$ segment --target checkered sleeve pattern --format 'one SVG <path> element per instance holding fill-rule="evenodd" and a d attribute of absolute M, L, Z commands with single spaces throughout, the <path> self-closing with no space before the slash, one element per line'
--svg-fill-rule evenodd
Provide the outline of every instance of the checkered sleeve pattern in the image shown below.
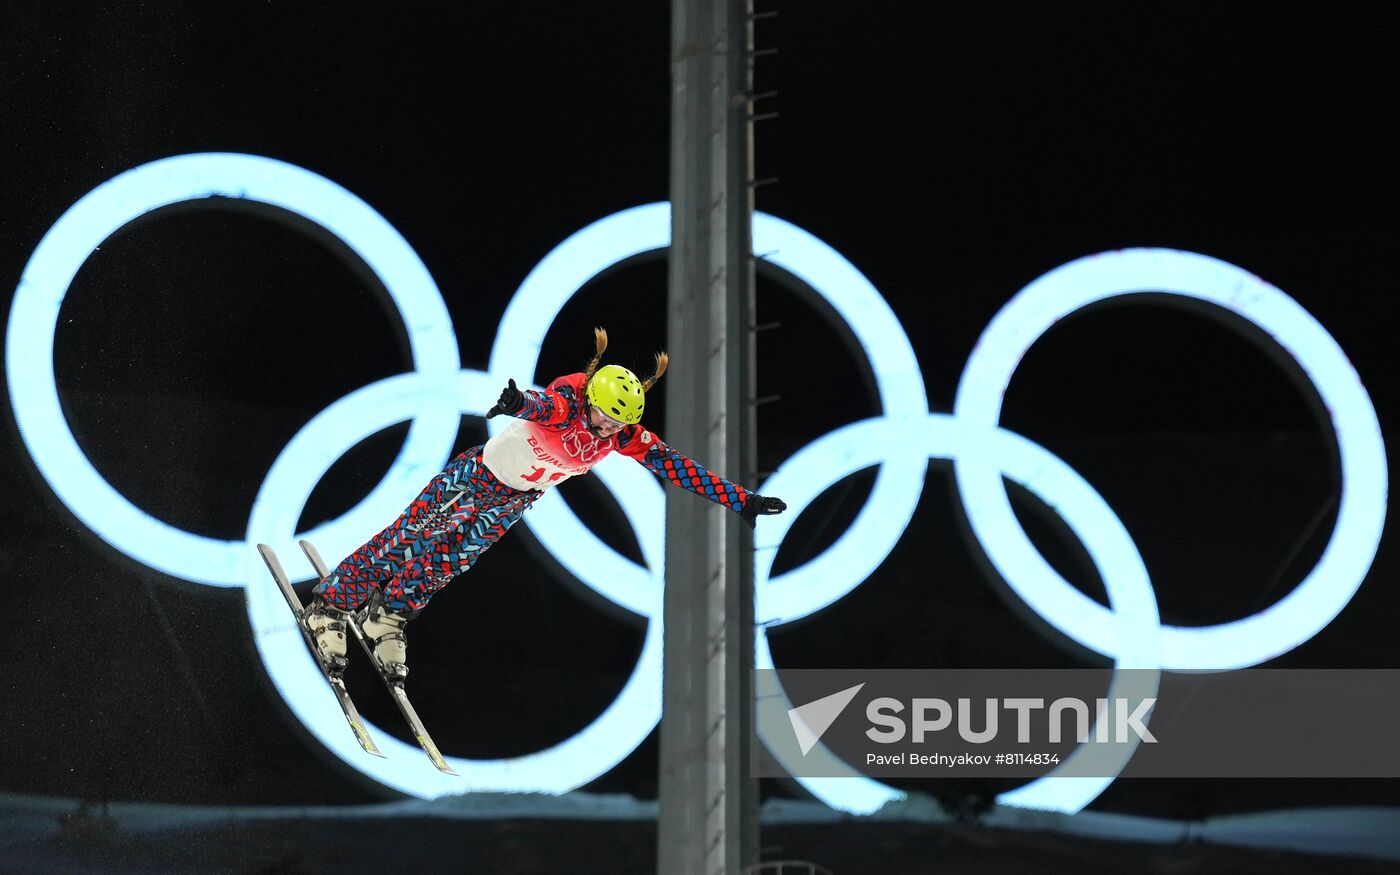
<path fill-rule="evenodd" d="M 662 479 L 682 488 L 697 494 L 737 512 L 742 509 L 750 493 L 742 487 L 723 478 L 656 439 L 648 451 L 637 459 L 642 465 Z"/>
<path fill-rule="evenodd" d="M 536 390 L 528 389 L 522 391 L 524 407 L 512 415 L 517 418 L 527 420 L 545 425 L 558 425 L 567 422 L 570 418 L 573 399 L 573 394 L 566 386 L 556 390 Z"/>

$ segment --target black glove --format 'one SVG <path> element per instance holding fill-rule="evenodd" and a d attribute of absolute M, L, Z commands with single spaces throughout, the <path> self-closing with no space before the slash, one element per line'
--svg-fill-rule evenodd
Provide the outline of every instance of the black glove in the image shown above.
<path fill-rule="evenodd" d="M 779 498 L 762 496 L 755 493 L 750 493 L 744 505 L 739 514 L 751 528 L 756 528 L 756 516 L 761 515 L 771 515 L 780 513 L 786 510 L 786 504 Z"/>
<path fill-rule="evenodd" d="M 499 414 L 513 414 L 521 410 L 524 406 L 524 394 L 517 388 L 514 379 L 509 379 L 507 387 L 503 389 L 497 403 L 486 413 L 486 418 L 489 419 Z"/>

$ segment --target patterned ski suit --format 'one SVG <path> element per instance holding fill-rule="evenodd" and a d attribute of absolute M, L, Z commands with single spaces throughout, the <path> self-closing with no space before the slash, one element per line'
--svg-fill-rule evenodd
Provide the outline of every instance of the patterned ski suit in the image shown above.
<path fill-rule="evenodd" d="M 584 395 L 585 374 L 577 373 L 555 379 L 546 390 L 523 390 L 524 405 L 510 425 L 483 445 L 472 447 L 453 459 L 396 520 L 345 559 L 315 589 L 329 605 L 345 610 L 358 610 L 376 588 L 382 590 L 386 608 L 413 617 L 456 575 L 465 571 L 531 507 L 545 489 L 586 472 L 613 451 L 633 458 L 660 478 L 739 512 L 750 493 L 689 459 L 637 424 L 627 426 L 607 439 L 595 439 L 587 429 L 588 404 Z"/>

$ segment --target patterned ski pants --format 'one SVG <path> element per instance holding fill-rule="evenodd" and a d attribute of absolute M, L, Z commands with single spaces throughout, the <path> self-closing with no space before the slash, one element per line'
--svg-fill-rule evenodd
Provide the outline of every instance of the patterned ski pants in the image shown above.
<path fill-rule="evenodd" d="M 500 482 L 481 461 L 481 446 L 476 446 L 455 457 L 396 520 L 345 559 L 314 589 L 330 606 L 354 611 L 365 603 L 376 588 L 382 591 L 386 607 L 393 612 L 414 616 L 426 606 L 430 598 L 458 574 L 469 569 L 485 551 L 509 529 L 542 493 L 516 490 Z"/>

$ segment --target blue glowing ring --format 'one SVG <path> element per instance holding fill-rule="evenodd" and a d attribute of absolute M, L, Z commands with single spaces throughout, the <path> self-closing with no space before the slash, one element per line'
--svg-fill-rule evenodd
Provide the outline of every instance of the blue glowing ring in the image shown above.
<path fill-rule="evenodd" d="M 761 212 L 754 218 L 754 247 L 768 263 L 802 280 L 843 318 L 868 357 L 885 415 L 896 420 L 921 418 L 929 406 L 916 356 L 894 313 L 867 278 L 830 246 L 793 224 Z M 589 280 L 616 264 L 670 245 L 670 205 L 656 203 L 618 212 L 575 233 L 546 255 L 524 280 L 504 312 L 488 368 L 501 385 L 509 377 L 533 379 L 545 336 L 562 308 Z M 524 519 L 534 535 L 556 557 L 569 556 L 569 568 L 588 585 L 613 602 L 646 617 L 659 617 L 665 501 L 655 478 L 631 463 L 609 459 L 594 469 L 618 496 L 628 496 L 622 507 L 636 533 L 650 572 L 596 538 L 556 494 L 546 494 Z M 822 555 L 776 579 L 774 594 L 765 602 L 781 609 L 783 620 L 804 616 L 840 598 L 873 571 L 871 542 L 895 541 L 917 506 L 927 462 L 919 450 L 892 446 L 864 508 L 853 524 Z M 758 528 L 758 550 L 776 552 L 778 541 L 766 537 L 766 518 Z M 495 422 L 488 424 L 493 434 L 505 425 Z"/>
<path fill-rule="evenodd" d="M 461 778 L 441 774 L 418 749 L 378 731 L 375 736 L 387 759 L 366 756 L 345 728 L 340 710 L 328 693 L 280 594 L 263 569 L 254 566 L 246 588 L 249 616 L 260 655 L 273 683 L 304 725 L 344 761 L 388 787 L 423 798 L 467 792 L 532 792 L 561 793 L 588 782 L 611 769 L 644 740 L 660 716 L 661 623 L 649 626 L 638 663 L 616 700 L 586 728 L 552 748 L 522 756 L 497 759 L 446 758 Z M 482 372 L 464 370 L 451 376 L 435 377 L 416 372 L 378 382 L 334 404 L 302 429 L 279 456 L 256 498 L 249 523 L 248 545 L 279 542 L 291 533 L 310 494 L 331 463 L 363 439 L 394 424 L 420 416 L 427 406 L 449 419 L 454 436 L 461 414 L 483 416 L 499 395 L 500 384 Z M 420 469 L 402 482 L 403 494 L 387 497 L 390 520 L 442 466 L 420 463 Z M 344 555 L 357 548 L 364 535 L 352 535 L 345 541 L 326 540 L 332 555 Z"/>
<path fill-rule="evenodd" d="M 74 277 L 92 251 L 124 225 L 148 213 L 176 203 L 212 196 L 251 200 L 299 214 L 329 230 L 349 245 L 384 284 L 407 326 L 415 367 L 421 371 L 455 373 L 461 364 L 454 330 L 437 286 L 408 242 L 373 209 L 339 185 L 295 166 L 257 156 L 215 153 L 179 156 L 147 164 L 124 173 L 99 186 L 68 209 L 42 239 L 23 272 L 11 309 L 7 333 L 6 367 L 11 400 L 21 436 L 38 469 L 66 506 L 90 529 L 119 551 L 157 570 L 195 582 L 218 586 L 242 586 L 250 571 L 244 543 L 202 537 L 168 525 L 134 506 L 102 477 L 77 444 L 63 414 L 52 364 L 59 309 Z M 439 431 L 433 444 L 449 449 L 457 426 Z M 406 445 L 393 470 L 403 471 L 411 448 Z M 349 522 L 357 526 L 368 515 L 362 512 Z M 367 500 L 360 508 L 387 506 Z"/>
<path fill-rule="evenodd" d="M 1286 598 L 1250 617 L 1206 627 L 1164 626 L 1162 667 L 1176 670 L 1233 669 L 1251 666 L 1291 650 L 1313 637 L 1348 604 L 1367 574 L 1378 549 L 1387 509 L 1388 477 L 1384 446 L 1376 413 L 1356 371 L 1334 339 L 1308 312 L 1280 290 L 1234 265 L 1199 254 L 1166 249 L 1127 249 L 1079 259 L 1041 276 L 1008 302 L 989 324 L 970 356 L 957 390 L 955 414 L 987 428 L 998 424 L 1003 396 L 1015 368 L 1030 345 L 1060 319 L 1093 302 L 1140 293 L 1170 294 L 1205 302 L 1233 312 L 1267 332 L 1308 376 L 1327 409 L 1340 451 L 1341 493 L 1336 527 L 1316 566 Z M 1019 569 L 1034 550 L 1011 510 L 994 456 L 960 456 L 954 468 L 973 531 L 1008 583 L 1029 606 L 1072 639 L 1109 657 L 1115 656 L 1113 613 L 1055 576 L 1024 576 Z"/>
<path fill-rule="evenodd" d="M 944 414 L 928 414 L 917 422 L 873 418 L 824 435 L 783 463 L 764 487 L 796 507 L 804 507 L 840 479 L 884 461 L 884 449 L 894 443 L 919 447 L 926 460 L 986 456 L 996 459 L 1000 471 L 1054 507 L 1083 544 L 1104 581 L 1112 611 L 1110 622 L 1115 644 L 1115 677 L 1108 697 L 1121 696 L 1119 668 L 1152 670 L 1158 668 L 1160 623 L 1152 584 L 1140 555 L 1127 532 L 1099 494 L 1063 461 L 1026 438 L 994 426 L 990 429 Z M 902 792 L 863 775 L 840 761 L 821 743 L 799 762 L 784 762 L 782 744 L 767 743 L 777 759 L 795 776 L 802 771 L 847 772 L 849 777 L 795 778 L 830 807 L 866 815 L 905 797 Z M 1112 783 L 1113 777 L 1063 777 L 1058 774 L 1077 768 L 1087 759 L 1103 757 L 1107 749 L 1085 744 L 1053 772 L 997 798 L 1001 804 L 1069 812 L 1080 810 Z M 1037 580 L 1056 578 L 1056 572 L 1033 550 L 1018 559 L 1017 573 Z M 774 614 L 763 607 L 774 586 L 768 581 L 773 555 L 756 556 L 755 573 L 760 614 Z M 758 627 L 755 666 L 760 669 L 775 669 L 764 625 Z M 1135 697 L 1155 695 L 1155 674 L 1134 676 L 1126 682 Z M 780 541 L 797 517 L 789 513 L 769 518 L 768 536 Z M 1095 765 L 1095 772 L 1117 774 L 1131 756 L 1131 748 Z M 887 538 L 871 550 L 876 565 L 887 557 L 891 544 Z M 792 707 L 779 683 L 782 710 Z M 930 583 L 938 585 L 935 568 Z"/>

